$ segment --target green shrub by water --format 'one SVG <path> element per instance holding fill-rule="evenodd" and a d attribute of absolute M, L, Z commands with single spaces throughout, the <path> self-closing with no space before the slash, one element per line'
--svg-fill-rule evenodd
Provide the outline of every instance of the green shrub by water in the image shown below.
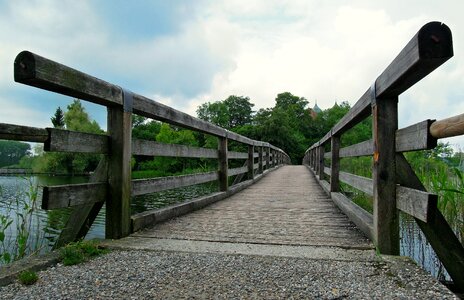
<path fill-rule="evenodd" d="M 96 242 L 92 241 L 78 241 L 80 242 L 71 243 L 67 245 L 60 249 L 61 258 L 64 265 L 68 266 L 78 264 L 88 260 L 93 257 L 103 254 L 108 253 L 108 250 L 100 247 Z"/>

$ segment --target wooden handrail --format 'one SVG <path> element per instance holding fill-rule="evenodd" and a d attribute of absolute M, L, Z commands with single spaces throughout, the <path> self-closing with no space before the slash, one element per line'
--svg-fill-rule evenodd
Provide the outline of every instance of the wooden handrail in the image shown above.
<path fill-rule="evenodd" d="M 414 217 L 456 285 L 464 287 L 464 249 L 451 228 L 437 208 L 437 195 L 427 193 L 401 152 L 433 149 L 437 144 L 437 139 L 464 134 L 464 114 L 438 121 L 428 120 L 398 130 L 397 111 L 398 96 L 453 56 L 452 38 L 450 29 L 443 23 L 432 22 L 423 26 L 385 70 L 377 78 L 371 88 L 367 90 L 344 117 L 319 141 L 311 146 L 305 153 L 303 163 L 309 166 L 314 172 L 322 186 L 335 202 L 374 242 L 380 253 L 399 255 L 399 236 L 398 209 Z M 372 139 L 343 148 L 339 148 L 340 137 L 351 128 L 372 114 Z M 340 157 L 371 156 L 373 161 L 372 178 L 367 178 L 343 172 L 339 169 Z M 339 181 L 341 181 L 373 197 L 374 210 L 372 215 L 364 211 L 339 192 Z M 331 159 L 331 168 L 325 167 L 324 159 Z M 327 154 L 324 148 L 330 141 L 331 149 Z M 330 176 L 330 184 L 325 180 Z"/>

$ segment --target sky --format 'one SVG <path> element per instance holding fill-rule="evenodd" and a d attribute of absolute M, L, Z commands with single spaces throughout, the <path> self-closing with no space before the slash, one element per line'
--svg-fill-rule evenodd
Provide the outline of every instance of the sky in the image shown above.
<path fill-rule="evenodd" d="M 72 102 L 71 98 L 13 82 L 13 62 L 19 52 L 27 50 L 125 88 L 193 115 L 200 104 L 226 99 L 229 95 L 248 96 L 256 109 L 274 107 L 276 94 L 288 92 L 307 99 L 312 107 L 315 103 L 323 109 L 332 107 L 335 102 L 347 101 L 353 105 L 422 26 L 431 21 L 439 21 L 448 25 L 453 33 L 454 57 L 419 83 L 401 95 L 399 99 L 399 126 L 403 127 L 428 119 L 441 119 L 464 113 L 464 0 L 375 0 L 329 0 L 325 1 L 305 0 L 232 0 L 222 1 L 140 0 L 136 1 L 44 0 L 0 0 L 0 122 L 39 127 L 52 127 L 50 119 L 58 106 L 64 108 Z M 85 106 L 92 118 L 105 128 L 107 111 L 100 106 L 86 103 Z M 464 139 L 460 137 L 447 140 L 457 149 L 464 148 Z"/>

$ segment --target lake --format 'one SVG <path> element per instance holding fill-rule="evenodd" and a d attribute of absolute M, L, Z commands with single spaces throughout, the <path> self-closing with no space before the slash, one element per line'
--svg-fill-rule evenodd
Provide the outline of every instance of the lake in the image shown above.
<path fill-rule="evenodd" d="M 21 217 L 17 217 L 17 213 L 24 210 L 24 204 L 31 203 L 30 196 L 34 196 L 35 186 L 54 185 L 77 183 L 84 183 L 88 181 L 89 177 L 41 176 L 18 177 L 14 176 L 0 176 L 0 215 L 10 214 L 15 220 L 5 232 L 5 241 L 14 241 L 18 232 L 21 228 Z M 450 280 L 449 276 L 438 259 L 435 253 L 412 218 L 404 214 L 400 214 L 400 232 L 401 238 L 400 245 L 401 255 L 412 257 L 415 261 L 434 276 L 442 280 Z M 48 251 L 54 243 L 70 212 L 70 209 L 63 209 L 48 211 L 37 209 L 27 222 L 28 229 L 31 234 L 28 244 L 29 249 L 41 248 L 41 252 Z M 217 184 L 213 182 L 207 184 L 175 189 L 152 194 L 134 197 L 131 204 L 132 214 L 162 207 L 208 194 L 217 190 Z M 96 219 L 86 239 L 104 238 L 105 218 L 105 208 L 103 207 Z M 16 247 L 5 242 L 0 245 L 0 253 L 10 247 Z M 37 199 L 36 203 L 40 208 L 41 196 L 40 187 L 37 191 Z"/>

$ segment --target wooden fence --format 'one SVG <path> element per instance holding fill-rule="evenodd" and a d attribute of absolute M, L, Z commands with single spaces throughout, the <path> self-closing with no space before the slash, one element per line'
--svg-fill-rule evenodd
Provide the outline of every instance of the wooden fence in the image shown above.
<path fill-rule="evenodd" d="M 413 216 L 457 286 L 464 287 L 464 250 L 461 244 L 437 207 L 437 195 L 428 193 L 403 155 L 403 152 L 433 149 L 437 144 L 437 139 L 464 134 L 464 115 L 441 121 L 427 120 L 398 130 L 398 96 L 453 56 L 452 37 L 451 32 L 446 25 L 438 22 L 425 24 L 344 117 L 318 142 L 310 147 L 306 152 L 303 160 L 317 175 L 320 183 L 333 200 L 375 244 L 379 252 L 383 254 L 399 255 L 399 210 Z M 342 134 L 372 115 L 372 139 L 343 148 L 339 147 Z M 340 158 L 367 156 L 373 157 L 372 178 L 367 178 L 340 171 Z M 339 191 L 341 181 L 373 197 L 373 215 L 367 212 L 355 204 Z M 326 167 L 325 160 L 330 161 L 330 167 Z"/>
<path fill-rule="evenodd" d="M 256 141 L 224 129 L 157 102 L 43 57 L 24 50 L 16 58 L 14 64 L 14 78 L 17 82 L 88 101 L 108 107 L 107 134 L 92 134 L 52 128 L 38 128 L 0 123 L 0 139 L 44 143 L 44 151 L 103 154 L 103 158 L 91 178 L 90 183 L 43 187 L 42 209 L 52 209 L 68 207 L 75 207 L 57 242 L 57 246 L 84 237 L 104 203 L 106 203 L 106 219 L 105 234 L 107 238 L 114 239 L 120 238 L 144 227 L 165 219 L 180 215 L 226 197 L 253 183 L 265 173 L 280 165 L 290 163 L 289 157 L 280 149 L 265 142 Z M 218 171 L 179 176 L 132 180 L 131 175 L 131 155 L 218 159 Z M 218 149 L 211 149 L 162 143 L 146 140 L 132 139 L 132 114 L 135 114 L 174 125 L 218 137 Z M 131 197 L 218 180 L 219 192 L 165 209 L 146 212 L 131 216 L 130 209 Z M 248 152 L 236 152 L 228 150 L 228 141 L 234 141 L 247 146 Z M 248 180 L 229 186 L 229 176 L 248 174 Z M 232 158 L 246 160 L 245 167 L 229 169 L 229 162 Z"/>

